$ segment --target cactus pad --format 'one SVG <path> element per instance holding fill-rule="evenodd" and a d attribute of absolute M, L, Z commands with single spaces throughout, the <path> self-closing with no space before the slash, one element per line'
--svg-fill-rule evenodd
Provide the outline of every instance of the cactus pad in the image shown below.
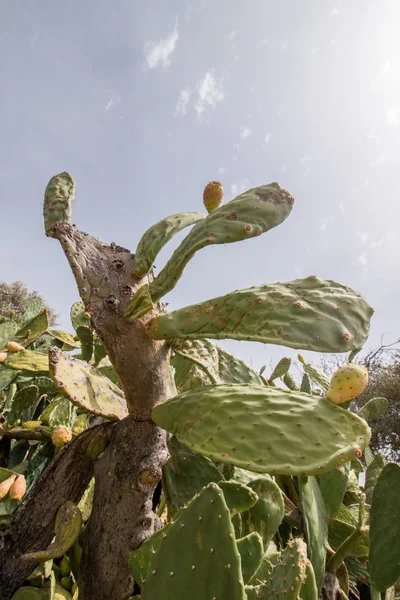
<path fill-rule="evenodd" d="M 160 545 L 155 549 L 151 559 L 151 563 L 144 582 L 141 586 L 142 600 L 150 600 L 154 598 L 189 598 L 193 600 L 203 600 L 207 598 L 228 598 L 232 600 L 246 600 L 241 569 L 241 561 L 237 546 L 228 508 L 221 490 L 215 483 L 210 483 L 183 509 L 179 512 L 162 537 Z M 135 558 L 135 551 L 130 558 L 130 565 Z M 177 547 L 183 550 L 177 553 Z"/>
<path fill-rule="evenodd" d="M 345 493 L 348 480 L 350 463 L 346 463 L 322 475 L 318 480 L 322 495 L 323 496 L 329 521 L 333 518 L 339 510 Z"/>
<path fill-rule="evenodd" d="M 56 237 L 54 231 L 54 226 L 57 222 L 64 223 L 71 223 L 72 201 L 75 197 L 75 184 L 73 178 L 69 173 L 63 172 L 51 178 L 45 190 L 44 205 L 43 213 L 44 213 L 45 232 L 48 237 Z"/>
<path fill-rule="evenodd" d="M 111 420 L 120 420 L 127 416 L 128 412 L 123 392 L 96 368 L 81 361 L 68 356 L 56 347 L 52 347 L 49 351 L 50 374 L 59 392 L 76 405 L 91 412 L 105 417 Z"/>
<path fill-rule="evenodd" d="M 373 492 L 370 519 L 370 528 L 369 569 L 371 582 L 378 590 L 382 592 L 394 585 L 400 576 L 400 506 L 399 502 L 400 482 L 400 466 L 395 463 L 388 463 L 381 472 Z"/>
<path fill-rule="evenodd" d="M 247 486 L 253 490 L 257 494 L 258 498 L 257 503 L 242 515 L 242 530 L 244 535 L 251 532 L 257 531 L 262 537 L 265 549 L 267 549 L 281 522 L 284 516 L 284 501 L 280 490 L 277 484 L 271 479 L 267 477 L 260 477 L 249 482 Z"/>
<path fill-rule="evenodd" d="M 0 350 L 5 348 L 7 343 L 14 338 L 17 330 L 17 324 L 13 321 L 6 321 L 0 324 Z"/>
<path fill-rule="evenodd" d="M 369 322 L 373 311 L 364 298 L 352 289 L 335 282 L 322 280 L 314 277 L 287 282 L 260 286 L 238 291 L 197 304 L 155 317 L 146 324 L 148 335 L 155 339 L 167 339 L 180 338 L 189 339 L 206 338 L 247 340 L 286 346 L 291 348 L 312 350 L 322 352 L 346 352 L 359 345 L 367 339 L 369 332 Z"/>
<path fill-rule="evenodd" d="M 90 317 L 87 315 L 90 314 L 86 312 L 84 304 L 81 302 L 77 302 L 72 305 L 70 312 L 70 316 L 72 324 L 76 331 L 79 326 L 85 327 L 89 327 L 90 323 Z"/>
<path fill-rule="evenodd" d="M 303 356 L 299 353 L 298 357 L 300 361 L 303 365 L 304 372 L 308 375 L 309 379 L 319 386 L 326 394 L 330 386 L 330 380 L 323 372 L 316 368 L 313 364 L 306 362 Z"/>
<path fill-rule="evenodd" d="M 48 356 L 32 350 L 23 350 L 16 352 L 10 352 L 6 360 L 2 364 L 6 367 L 12 369 L 36 372 L 48 371 L 49 367 L 49 363 Z"/>
<path fill-rule="evenodd" d="M 74 337 L 71 333 L 61 330 L 49 330 L 46 332 L 54 338 L 71 347 L 72 348 L 78 348 L 80 347 L 80 343 L 74 339 Z"/>
<path fill-rule="evenodd" d="M 318 600 L 319 598 L 316 582 L 314 570 L 311 561 L 307 559 L 307 562 L 304 581 L 300 591 L 299 597 L 303 600 Z"/>
<path fill-rule="evenodd" d="M 225 384 L 214 386 L 207 386 L 180 394 L 153 409 L 152 416 L 155 423 L 173 434 L 193 451 L 219 461 L 257 472 L 278 473 L 297 475 L 306 474 L 320 474 L 354 458 L 355 452 L 365 447 L 370 439 L 370 430 L 366 423 L 355 415 L 336 406 L 324 398 L 262 386 Z"/>
<path fill-rule="evenodd" d="M 133 265 L 133 271 L 136 277 L 142 277 L 151 270 L 155 258 L 169 240 L 177 233 L 183 229 L 205 218 L 205 214 L 197 212 L 183 212 L 165 218 L 160 221 L 148 229 L 143 235 L 136 249 Z"/>
<path fill-rule="evenodd" d="M 258 570 L 262 563 L 264 554 L 263 543 L 261 536 L 257 532 L 253 532 L 242 538 L 237 541 L 237 547 L 241 557 L 241 566 L 244 583 L 247 584 L 252 578 Z"/>
<path fill-rule="evenodd" d="M 377 419 L 385 413 L 388 407 L 388 399 L 381 397 L 375 397 L 370 400 L 359 410 L 357 414 L 368 422 L 372 421 Z"/>

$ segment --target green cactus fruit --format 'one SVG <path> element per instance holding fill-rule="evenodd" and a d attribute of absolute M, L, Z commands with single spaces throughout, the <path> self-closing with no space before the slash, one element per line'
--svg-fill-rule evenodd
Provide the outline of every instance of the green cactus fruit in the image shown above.
<path fill-rule="evenodd" d="M 351 400 L 359 395 L 364 391 L 368 384 L 368 371 L 365 366 L 354 363 L 349 363 L 338 369 L 334 375 L 331 381 L 330 387 L 327 393 L 327 396 L 333 403 L 338 404 Z"/>
<path fill-rule="evenodd" d="M 250 488 L 257 494 L 258 498 L 257 503 L 247 511 L 242 514 L 242 531 L 244 536 L 251 532 L 257 531 L 262 537 L 265 549 L 267 549 L 281 522 L 284 516 L 284 501 L 280 490 L 277 484 L 271 479 L 267 477 L 262 477 L 251 480 L 247 485 Z"/>
<path fill-rule="evenodd" d="M 370 541 L 369 554 L 369 568 L 371 583 L 381 592 L 385 591 L 396 583 L 400 576 L 400 506 L 399 501 L 400 479 L 400 466 L 395 463 L 388 463 L 383 469 L 378 479 L 373 492 L 370 516 L 370 526 L 369 537 Z"/>
<path fill-rule="evenodd" d="M 12 475 L 6 479 L 2 480 L 0 484 L 0 501 L 4 499 L 8 494 L 17 476 L 16 475 Z"/>
<path fill-rule="evenodd" d="M 60 583 L 61 585 L 65 590 L 70 591 L 72 590 L 73 582 L 72 578 L 68 576 L 65 576 L 61 578 Z"/>
<path fill-rule="evenodd" d="M 385 413 L 387 409 L 389 404 L 387 399 L 382 397 L 375 397 L 370 400 L 359 410 L 357 414 L 362 418 L 368 422 L 372 421 L 377 419 Z"/>
<path fill-rule="evenodd" d="M 205 187 L 203 193 L 203 202 L 206 209 L 209 214 L 219 207 L 221 205 L 224 194 L 224 190 L 222 184 L 217 181 L 210 181 Z"/>
<path fill-rule="evenodd" d="M 195 212 L 184 212 L 164 218 L 160 221 L 148 229 L 143 235 L 136 249 L 133 265 L 133 271 L 136 277 L 140 278 L 150 271 L 158 254 L 170 239 L 177 233 L 183 229 L 198 222 L 206 217 L 206 214 Z"/>
<path fill-rule="evenodd" d="M 44 213 L 45 232 L 48 237 L 56 237 L 54 229 L 56 223 L 71 223 L 71 205 L 72 201 L 75 197 L 75 184 L 71 175 L 67 172 L 63 172 L 51 178 L 45 190 L 44 205 L 43 213 Z"/>
<path fill-rule="evenodd" d="M 370 437 L 370 429 L 364 421 L 349 411 L 344 410 L 324 398 L 262 386 L 225 384 L 214 386 L 207 386 L 181 394 L 155 407 L 151 416 L 155 423 L 175 435 L 179 441 L 198 453 L 217 461 L 235 465 L 241 468 L 261 473 L 297 475 L 306 474 L 320 474 L 354 458 L 356 453 L 367 445 Z"/>
<path fill-rule="evenodd" d="M 278 363 L 275 367 L 268 381 L 270 383 L 276 379 L 278 378 L 282 378 L 289 370 L 291 363 L 291 359 L 286 357 L 283 357 Z"/>
<path fill-rule="evenodd" d="M 369 332 L 369 322 L 373 312 L 371 308 L 363 297 L 352 289 L 335 282 L 327 281 L 312 276 L 283 283 L 269 284 L 238 291 L 157 316 L 147 322 L 145 326 L 149 337 L 156 339 L 171 339 L 175 338 L 192 339 L 204 338 L 233 339 L 275 344 L 297 349 L 304 349 L 322 352 L 345 352 L 367 339 Z M 332 305 L 337 307 L 341 310 L 332 310 Z"/>
<path fill-rule="evenodd" d="M 56 518 L 54 531 L 55 535 L 54 541 L 49 545 L 47 549 L 43 551 L 33 552 L 23 555 L 26 560 L 34 560 L 38 562 L 43 562 L 53 558 L 60 558 L 71 548 L 77 539 L 80 533 L 82 524 L 82 516 L 80 510 L 72 501 L 68 501 L 60 507 L 57 513 Z"/>
<path fill-rule="evenodd" d="M 299 490 L 303 515 L 308 553 L 309 558 L 313 566 L 318 592 L 320 595 L 324 579 L 326 556 L 326 551 L 328 544 L 328 521 L 326 509 L 323 497 L 317 481 L 315 477 L 299 477 Z"/>
<path fill-rule="evenodd" d="M 226 244 L 251 238 L 259 235 L 277 226 L 287 218 L 292 208 L 293 198 L 276 183 L 249 190 L 226 204 L 221 206 L 195 225 L 173 254 L 171 258 L 147 289 L 147 285 L 140 288 L 133 298 L 125 313 L 125 318 L 132 322 L 150 310 L 153 304 L 175 287 L 181 276 L 185 267 L 197 251 L 212 244 Z"/>
<path fill-rule="evenodd" d="M 252 578 L 258 570 L 263 560 L 264 552 L 263 542 L 261 537 L 257 532 L 253 532 L 242 538 L 237 540 L 237 547 L 241 557 L 241 565 L 243 580 L 245 584 L 249 583 Z"/>
<path fill-rule="evenodd" d="M 36 428 L 41 426 L 42 425 L 42 421 L 41 420 L 37 420 L 35 421 L 27 421 L 22 424 L 22 428 L 27 429 L 32 429 L 30 430 L 36 429 Z"/>
<path fill-rule="evenodd" d="M 72 439 L 72 434 L 71 430 L 65 427 L 59 426 L 53 430 L 52 437 L 52 441 L 56 448 L 59 448 L 70 442 Z"/>
<path fill-rule="evenodd" d="M 183 509 L 179 512 L 161 537 L 161 542 L 153 551 L 151 562 L 144 581 L 140 586 L 143 600 L 154 598 L 189 598 L 193 600 L 203 600 L 207 598 L 228 598 L 232 600 L 246 600 L 241 569 L 241 559 L 236 545 L 234 531 L 222 490 L 214 483 L 210 483 Z M 131 569 L 137 557 L 138 551 L 131 553 L 129 561 Z M 185 550 L 177 553 L 177 547 Z"/>
<path fill-rule="evenodd" d="M 111 420 L 120 420 L 127 416 L 128 412 L 123 392 L 95 367 L 65 354 L 55 346 L 49 349 L 50 374 L 54 383 L 61 394 L 67 398 L 74 404 L 92 413 L 103 416 Z"/>
<path fill-rule="evenodd" d="M 16 502 L 20 502 L 25 494 L 27 486 L 25 477 L 22 475 L 18 475 L 16 479 L 13 483 L 9 491 L 9 499 Z"/>
<path fill-rule="evenodd" d="M 69 556 L 64 555 L 59 564 L 60 572 L 61 576 L 64 577 L 68 577 L 70 574 L 71 570 L 70 565 L 70 561 L 68 557 Z"/>

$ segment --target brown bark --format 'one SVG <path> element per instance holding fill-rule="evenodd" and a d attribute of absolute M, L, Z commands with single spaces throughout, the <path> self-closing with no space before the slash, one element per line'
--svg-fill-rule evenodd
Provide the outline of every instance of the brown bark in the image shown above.
<path fill-rule="evenodd" d="M 0 539 L 0 600 L 9 600 L 13 594 L 23 583 L 35 566 L 35 561 L 28 561 L 20 558 L 26 553 L 45 549 L 51 541 L 54 535 L 54 525 L 56 514 L 61 505 L 70 500 L 77 503 L 88 485 L 93 475 L 93 460 L 81 452 L 81 447 L 85 440 L 96 430 L 107 430 L 114 425 L 106 424 L 88 430 L 79 436 L 59 453 L 45 470 L 31 491 L 20 505 L 14 516 L 9 529 L 5 536 Z"/>

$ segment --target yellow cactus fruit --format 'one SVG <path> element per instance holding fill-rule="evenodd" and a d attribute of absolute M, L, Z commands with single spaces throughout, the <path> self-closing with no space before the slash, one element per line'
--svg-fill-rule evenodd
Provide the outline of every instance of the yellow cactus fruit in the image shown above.
<path fill-rule="evenodd" d="M 343 366 L 336 371 L 331 381 L 330 387 L 327 393 L 327 397 L 335 404 L 339 404 L 351 400 L 359 395 L 364 391 L 368 384 L 368 371 L 366 367 L 355 363 L 350 363 Z"/>
<path fill-rule="evenodd" d="M 31 430 L 41 426 L 42 422 L 43 421 L 37 420 L 35 421 L 27 421 L 22 424 L 22 428 L 25 429 L 31 429 Z"/>
<path fill-rule="evenodd" d="M 224 195 L 224 191 L 221 182 L 213 181 L 207 184 L 203 192 L 203 202 L 209 214 L 210 213 L 220 206 Z"/>
<path fill-rule="evenodd" d="M 0 362 L 2 362 L 7 358 L 8 354 L 7 352 L 0 352 Z"/>
<path fill-rule="evenodd" d="M 17 342 L 9 341 L 6 346 L 9 351 L 11 352 L 15 352 L 23 350 L 25 350 L 25 348 Z"/>
<path fill-rule="evenodd" d="M 11 476 L 0 483 L 0 500 L 3 500 L 7 495 L 17 476 L 15 475 L 11 475 Z"/>
<path fill-rule="evenodd" d="M 52 441 L 55 446 L 59 448 L 63 446 L 72 440 L 72 434 L 71 430 L 67 428 L 62 426 L 58 426 L 53 430 L 52 437 Z"/>
<path fill-rule="evenodd" d="M 11 487 L 9 493 L 9 498 L 17 502 L 21 501 L 26 492 L 26 481 L 24 475 L 19 475 L 14 482 Z"/>

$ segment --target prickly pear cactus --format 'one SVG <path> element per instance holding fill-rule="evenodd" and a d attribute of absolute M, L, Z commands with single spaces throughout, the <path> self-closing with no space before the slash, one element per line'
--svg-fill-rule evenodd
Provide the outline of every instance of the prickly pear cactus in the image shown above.
<path fill-rule="evenodd" d="M 57 222 L 62 223 L 71 223 L 72 201 L 75 197 L 75 184 L 71 175 L 67 172 L 63 172 L 51 178 L 46 188 L 44 202 L 44 214 L 45 232 L 48 237 L 55 237 L 54 231 L 54 227 Z"/>
<path fill-rule="evenodd" d="M 327 397 L 336 404 L 339 404 L 351 400 L 359 395 L 364 391 L 368 384 L 368 371 L 366 367 L 354 363 L 350 363 L 337 370 L 333 377 L 329 388 L 327 392 Z"/>

